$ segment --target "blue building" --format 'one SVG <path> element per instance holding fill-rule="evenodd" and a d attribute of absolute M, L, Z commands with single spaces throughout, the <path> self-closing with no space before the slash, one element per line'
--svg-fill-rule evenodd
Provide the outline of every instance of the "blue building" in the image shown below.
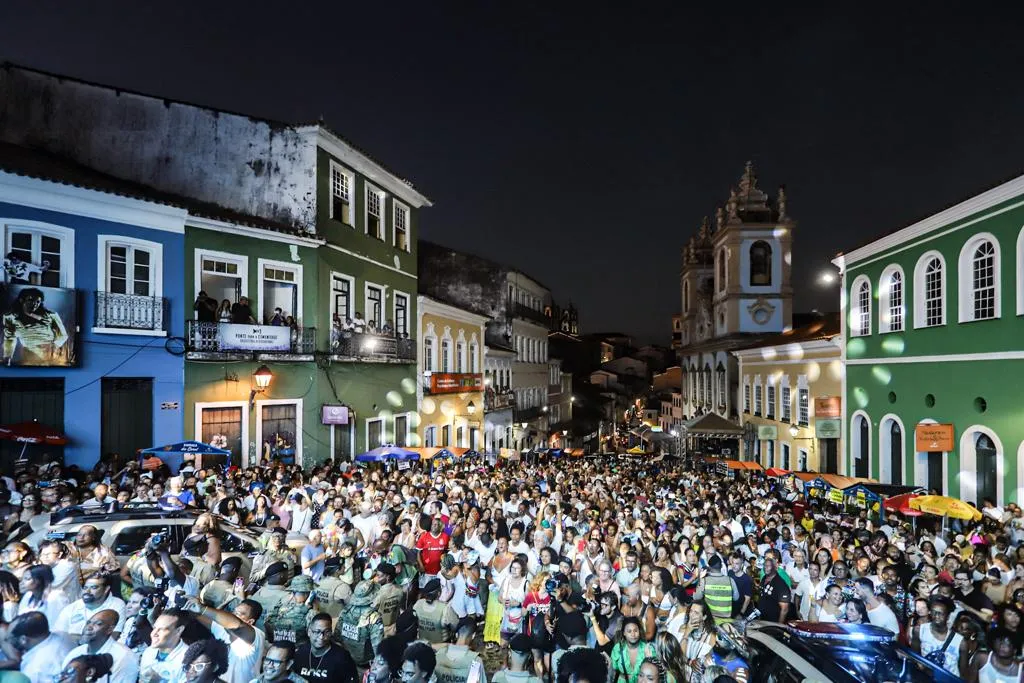
<path fill-rule="evenodd" d="M 66 434 L 67 446 L 29 446 L 28 454 L 63 453 L 66 463 L 88 468 L 105 452 L 131 456 L 136 449 L 183 439 L 184 369 L 184 321 L 191 306 L 183 285 L 185 220 L 189 212 L 177 202 L 145 188 L 17 146 L 0 143 L 0 242 L 3 246 L 0 280 L 0 314 L 3 320 L 0 375 L 0 425 L 33 420 Z M 22 444 L 0 441 L 0 470 L 9 473 Z"/>

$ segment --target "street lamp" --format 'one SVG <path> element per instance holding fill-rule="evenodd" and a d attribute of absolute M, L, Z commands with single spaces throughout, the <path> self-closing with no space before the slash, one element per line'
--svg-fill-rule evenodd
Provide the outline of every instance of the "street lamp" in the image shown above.
<path fill-rule="evenodd" d="M 799 432 L 799 428 L 795 425 L 790 425 L 789 431 L 792 437 L 795 438 L 798 436 Z"/>
<path fill-rule="evenodd" d="M 476 407 L 473 401 L 471 399 L 466 406 L 468 414 L 470 415 L 474 415 L 475 413 Z"/>
<path fill-rule="evenodd" d="M 272 372 L 266 365 L 261 365 L 252 375 L 255 386 L 251 390 L 249 401 L 249 406 L 251 410 L 254 405 L 254 401 L 256 394 L 265 394 L 274 376 Z"/>

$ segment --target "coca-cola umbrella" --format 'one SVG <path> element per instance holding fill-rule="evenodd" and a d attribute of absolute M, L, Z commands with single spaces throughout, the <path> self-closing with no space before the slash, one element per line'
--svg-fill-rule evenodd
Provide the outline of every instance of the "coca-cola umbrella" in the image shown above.
<path fill-rule="evenodd" d="M 25 460 L 25 452 L 29 444 L 65 445 L 68 441 L 64 434 L 57 430 L 42 424 L 35 420 L 6 425 L 0 425 L 0 439 L 24 443 L 18 461 Z"/>

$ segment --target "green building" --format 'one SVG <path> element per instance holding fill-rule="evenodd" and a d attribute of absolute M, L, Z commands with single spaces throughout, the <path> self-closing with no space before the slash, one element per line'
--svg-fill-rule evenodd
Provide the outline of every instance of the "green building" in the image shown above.
<path fill-rule="evenodd" d="M 873 477 L 883 482 L 914 484 L 968 501 L 1024 502 L 1024 422 L 1021 418 L 1024 375 L 1024 175 L 841 256 L 834 261 L 842 272 L 843 343 L 845 367 L 843 414 L 848 434 L 841 470 L 848 475 Z"/>

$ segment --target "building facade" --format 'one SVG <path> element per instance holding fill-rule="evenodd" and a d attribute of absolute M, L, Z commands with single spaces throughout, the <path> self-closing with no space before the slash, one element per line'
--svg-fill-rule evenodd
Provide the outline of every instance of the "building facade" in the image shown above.
<path fill-rule="evenodd" d="M 792 328 L 792 292 L 790 270 L 793 222 L 787 213 L 785 192 L 781 189 L 774 203 L 759 187 L 752 165 L 748 162 L 738 187 L 732 190 L 724 208 L 717 209 L 714 226 L 706 219 L 683 251 L 681 282 L 680 346 L 678 352 L 683 373 L 682 389 L 686 419 L 710 412 L 732 419 L 739 417 L 735 399 L 739 383 L 737 363 L 729 351 L 749 344 L 764 336 Z"/>
<path fill-rule="evenodd" d="M 186 209 L 116 179 L 14 145 L 0 144 L 0 241 L 3 245 L 3 269 L 0 273 L 0 314 L 3 320 L 0 372 L 0 425 L 36 421 L 67 436 L 67 446 L 30 445 L 26 456 L 63 455 L 67 463 L 89 469 L 101 454 L 115 453 L 130 459 L 138 448 L 181 441 L 184 394 L 181 340 L 184 335 L 184 312 L 191 306 L 182 283 Z M 10 473 L 23 444 L 5 441 L 0 446 L 2 471 Z"/>
<path fill-rule="evenodd" d="M 841 465 L 844 473 L 874 477 L 884 482 L 913 484 L 979 504 L 987 497 L 1002 504 L 1024 501 L 1024 424 L 1019 417 L 1019 388 L 1024 382 L 1024 357 L 1020 343 L 1024 300 L 1024 177 L 1020 177 L 838 257 L 835 262 L 842 272 L 844 361 L 846 365 L 844 419 L 849 431 L 848 446 Z"/>
<path fill-rule="evenodd" d="M 489 341 L 485 346 L 484 368 L 485 366 L 484 425 L 485 452 L 493 454 L 497 453 L 502 449 L 513 448 L 513 418 L 515 406 L 515 395 L 511 387 L 511 381 L 514 360 L 516 355 L 515 350 Z"/>
<path fill-rule="evenodd" d="M 743 425 L 752 425 L 744 447 L 743 459 L 758 462 L 766 468 L 776 467 L 788 470 L 838 473 L 839 455 L 843 449 L 841 411 L 844 370 L 843 366 L 838 315 L 833 314 L 803 326 L 760 341 L 755 346 L 734 350 L 741 379 L 740 405 Z"/>
<path fill-rule="evenodd" d="M 420 294 L 419 299 L 418 334 L 421 344 L 417 369 L 420 377 L 419 423 L 416 429 L 419 436 L 418 445 L 447 447 L 454 446 L 483 451 L 485 409 L 483 364 L 486 317 L 466 311 Z"/>

